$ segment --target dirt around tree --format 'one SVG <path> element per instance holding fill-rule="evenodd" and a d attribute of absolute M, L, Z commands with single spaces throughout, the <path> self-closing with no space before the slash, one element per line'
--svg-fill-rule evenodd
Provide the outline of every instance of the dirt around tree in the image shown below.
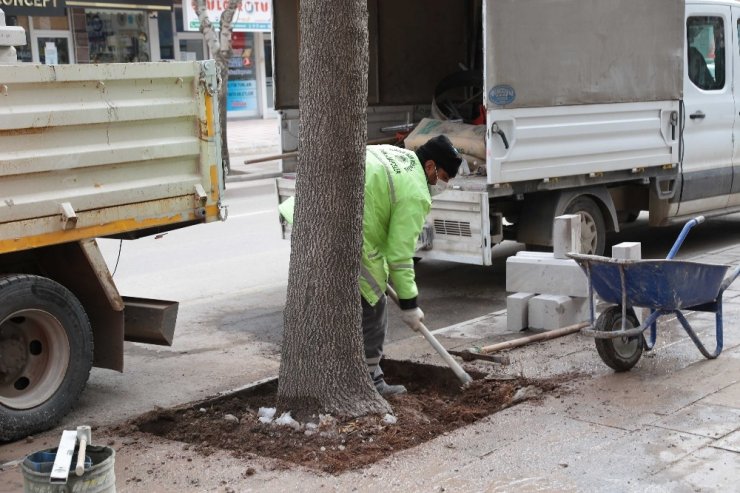
<path fill-rule="evenodd" d="M 405 362 L 385 361 L 384 368 L 388 382 L 406 384 L 409 393 L 388 398 L 396 416 L 370 416 L 349 420 L 338 420 L 328 416 L 316 416 L 295 428 L 260 422 L 258 415 L 259 408 L 275 407 L 277 379 L 242 392 L 180 408 L 150 412 L 120 427 L 118 431 L 153 434 L 168 439 L 190 444 L 194 450 L 207 455 L 215 449 L 229 450 L 239 459 L 260 456 L 279 459 L 287 469 L 291 463 L 331 473 L 336 473 L 369 465 L 398 451 L 410 448 L 523 401 L 537 399 L 549 392 L 562 392 L 561 385 L 574 376 L 543 380 L 520 378 L 484 378 L 480 375 L 464 390 L 460 390 L 459 383 L 448 368 Z M 284 410 L 277 410 L 276 418 Z"/>

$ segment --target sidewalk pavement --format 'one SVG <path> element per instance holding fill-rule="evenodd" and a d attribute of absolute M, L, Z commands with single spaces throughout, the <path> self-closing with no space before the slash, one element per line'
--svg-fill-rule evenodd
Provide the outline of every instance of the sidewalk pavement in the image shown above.
<path fill-rule="evenodd" d="M 266 119 L 243 119 L 227 121 L 227 135 L 230 158 L 231 171 L 227 178 L 227 183 L 256 180 L 280 176 L 280 160 L 274 160 L 248 165 L 244 164 L 245 159 L 252 159 L 281 154 L 279 121 L 276 117 Z"/>

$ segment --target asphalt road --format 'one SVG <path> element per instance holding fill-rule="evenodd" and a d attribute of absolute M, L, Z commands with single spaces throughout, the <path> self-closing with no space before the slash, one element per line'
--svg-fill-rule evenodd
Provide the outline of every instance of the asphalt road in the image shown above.
<path fill-rule="evenodd" d="M 278 343 L 282 329 L 282 311 L 285 301 L 290 251 L 289 242 L 281 239 L 274 187 L 271 180 L 228 184 L 226 197 L 230 214 L 226 222 L 187 228 L 157 237 L 144 238 L 133 241 L 98 240 L 121 293 L 125 295 L 175 300 L 184 305 L 196 303 L 216 306 L 225 299 L 238 298 L 242 309 L 235 323 L 210 329 L 218 331 L 245 332 L 263 342 Z M 495 265 L 488 267 L 424 260 L 417 265 L 417 278 L 420 291 L 419 304 L 425 312 L 427 325 L 434 330 L 505 308 L 505 258 L 524 247 L 514 242 L 506 242 L 494 248 Z M 682 247 L 679 257 L 688 257 L 740 242 L 740 214 L 711 220 L 693 230 Z M 635 223 L 625 226 L 620 233 L 609 235 L 607 248 L 622 241 L 642 241 L 643 258 L 661 258 L 667 254 L 682 226 L 649 229 L 644 213 Z M 390 309 L 391 340 L 412 335 L 400 322 L 395 309 Z"/>

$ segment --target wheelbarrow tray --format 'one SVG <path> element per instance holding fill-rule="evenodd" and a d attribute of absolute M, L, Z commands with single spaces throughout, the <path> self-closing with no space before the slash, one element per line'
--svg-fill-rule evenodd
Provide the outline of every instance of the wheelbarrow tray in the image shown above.
<path fill-rule="evenodd" d="M 624 260 L 590 255 L 570 254 L 590 278 L 593 288 L 602 300 L 619 306 L 626 300 L 626 306 L 650 308 L 657 310 L 682 310 L 716 301 L 723 281 L 731 266 L 674 260 Z M 624 274 L 624 282 L 621 278 L 620 269 Z"/>

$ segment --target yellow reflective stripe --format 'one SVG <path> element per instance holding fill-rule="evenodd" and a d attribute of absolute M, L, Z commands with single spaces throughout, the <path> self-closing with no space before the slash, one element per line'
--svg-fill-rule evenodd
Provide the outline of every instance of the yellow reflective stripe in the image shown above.
<path fill-rule="evenodd" d="M 389 268 L 393 270 L 410 269 L 414 269 L 414 267 L 413 263 L 409 263 L 411 264 L 389 264 Z"/>
<path fill-rule="evenodd" d="M 367 269 L 364 265 L 361 265 L 361 278 L 365 279 L 365 281 L 369 284 L 371 288 L 378 298 L 382 297 L 383 293 L 379 285 L 375 279 Z"/>

